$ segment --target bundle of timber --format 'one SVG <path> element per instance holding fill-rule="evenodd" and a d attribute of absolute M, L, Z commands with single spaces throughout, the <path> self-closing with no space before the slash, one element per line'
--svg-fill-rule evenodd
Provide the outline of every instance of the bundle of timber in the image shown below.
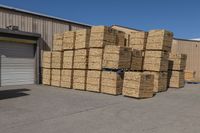
<path fill-rule="evenodd" d="M 169 71 L 168 74 L 168 83 L 169 87 L 174 88 L 183 88 L 185 84 L 184 73 L 183 71 Z"/>
<path fill-rule="evenodd" d="M 169 87 L 174 88 L 180 88 L 184 87 L 185 80 L 184 77 L 184 71 L 186 67 L 186 63 L 187 55 L 183 54 L 177 54 L 171 53 L 169 57 L 169 68 L 168 83 Z"/>
<path fill-rule="evenodd" d="M 63 40 L 63 50 L 70 50 L 74 49 L 75 45 L 76 33 L 75 31 L 66 31 L 65 33 L 64 31 Z"/>
<path fill-rule="evenodd" d="M 167 72 L 168 70 L 168 58 L 169 56 L 168 52 L 160 51 L 145 51 L 144 64 L 143 69 L 148 71 Z"/>
<path fill-rule="evenodd" d="M 90 29 L 83 29 L 81 30 L 77 30 L 76 33 L 75 45 L 75 49 L 84 49 L 89 47 L 90 33 Z"/>
<path fill-rule="evenodd" d="M 61 85 L 60 86 L 62 87 L 71 89 L 72 88 L 72 84 L 73 70 L 70 70 L 65 69 L 61 70 Z"/>
<path fill-rule="evenodd" d="M 104 93 L 114 95 L 118 95 L 122 94 L 123 80 L 124 74 L 123 72 L 107 71 L 102 71 L 101 87 L 101 92 Z"/>
<path fill-rule="evenodd" d="M 54 34 L 53 41 L 53 51 L 62 51 L 63 49 L 63 33 L 56 33 L 58 34 Z"/>
<path fill-rule="evenodd" d="M 47 85 L 51 85 L 51 69 L 47 68 L 43 68 L 42 71 L 42 84 Z"/>
<path fill-rule="evenodd" d="M 131 48 L 144 51 L 146 48 L 147 39 L 148 35 L 148 32 L 141 31 L 137 31 L 135 32 L 134 32 L 130 34 L 130 38 L 129 47 L 131 47 Z"/>
<path fill-rule="evenodd" d="M 123 95 L 126 96 L 138 98 L 148 98 L 153 97 L 153 89 L 154 83 L 153 85 L 154 77 L 154 76 L 150 74 L 146 74 L 141 72 L 125 72 L 124 78 L 123 89 Z"/>
<path fill-rule="evenodd" d="M 159 50 L 169 52 L 171 51 L 171 49 L 173 38 L 173 33 L 169 31 L 163 30 L 151 30 L 148 35 L 146 49 L 149 50 Z"/>
<path fill-rule="evenodd" d="M 103 64 L 103 68 L 121 69 L 130 69 L 131 58 L 132 52 L 131 53 L 131 48 L 116 46 L 112 45 L 108 45 L 106 46 L 105 47 L 104 51 Z"/>
<path fill-rule="evenodd" d="M 168 86 L 167 87 L 168 76 L 167 78 L 168 73 L 166 72 L 153 72 L 148 71 L 144 72 L 144 73 L 153 75 L 154 77 L 154 83 L 153 81 L 154 85 L 153 90 L 155 92 L 161 92 L 166 91 Z"/>
<path fill-rule="evenodd" d="M 169 70 L 174 70 L 181 71 L 185 70 L 186 66 L 187 55 L 185 54 L 175 54 L 171 53 L 169 56 Z"/>
<path fill-rule="evenodd" d="M 101 77 L 102 71 L 94 70 L 89 70 L 88 69 L 87 74 L 86 89 L 87 91 L 100 92 L 101 92 Z"/>
<path fill-rule="evenodd" d="M 51 85 L 54 86 L 60 87 L 61 79 L 61 69 L 52 69 L 51 74 Z"/>
<path fill-rule="evenodd" d="M 72 50 L 68 50 L 70 51 L 64 51 L 63 54 L 63 69 L 73 69 L 73 67 L 74 61 L 73 63 L 74 59 L 74 51 Z"/>
<path fill-rule="evenodd" d="M 90 48 L 89 50 L 88 65 L 88 69 L 97 70 L 101 70 L 102 69 L 103 57 L 103 52 L 104 50 L 103 49 L 95 48 Z"/>
<path fill-rule="evenodd" d="M 114 30 L 112 28 L 105 26 L 95 26 L 91 28 L 90 42 L 89 45 L 90 48 L 102 48 L 106 46 L 107 45 L 116 45 L 116 36 Z"/>
<path fill-rule="evenodd" d="M 43 51 L 42 65 L 43 68 L 51 68 L 51 63 L 52 53 L 49 51 Z"/>
<path fill-rule="evenodd" d="M 63 52 L 53 51 L 52 54 L 52 66 L 51 64 L 52 68 L 56 68 L 61 69 L 62 68 L 63 58 Z"/>
<path fill-rule="evenodd" d="M 73 89 L 82 90 L 86 90 L 86 84 L 87 70 L 73 70 Z"/>
<path fill-rule="evenodd" d="M 185 70 L 184 73 L 186 82 L 187 81 L 194 81 L 195 80 L 195 76 L 196 72 L 191 70 Z"/>
<path fill-rule="evenodd" d="M 143 62 L 142 51 L 134 49 L 132 49 L 131 62 L 130 70 L 134 71 L 134 70 L 138 71 L 142 71 Z"/>
<path fill-rule="evenodd" d="M 88 49 L 78 49 L 73 52 L 75 52 L 74 55 L 74 61 L 73 68 L 76 69 L 82 69 L 86 70 L 88 67 Z"/>

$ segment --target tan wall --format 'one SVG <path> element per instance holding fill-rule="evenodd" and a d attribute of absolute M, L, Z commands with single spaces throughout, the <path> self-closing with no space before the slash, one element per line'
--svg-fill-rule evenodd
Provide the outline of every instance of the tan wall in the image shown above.
<path fill-rule="evenodd" d="M 79 25 L 74 23 L 67 22 L 58 20 L 30 14 L 20 12 L 16 11 L 9 10 L 1 8 L 0 9 L 0 28 L 5 28 L 10 25 L 18 26 L 20 31 L 32 32 L 41 34 L 42 38 L 42 46 L 41 48 L 45 50 L 49 50 L 52 48 L 53 34 L 56 33 L 63 32 L 70 29 L 73 30 L 88 28 L 88 26 Z"/>
<path fill-rule="evenodd" d="M 184 40 L 174 39 L 172 47 L 172 52 L 187 54 L 187 62 L 186 69 L 191 70 L 197 71 L 196 72 L 196 79 L 199 80 L 200 80 L 200 41 L 196 41 Z"/>

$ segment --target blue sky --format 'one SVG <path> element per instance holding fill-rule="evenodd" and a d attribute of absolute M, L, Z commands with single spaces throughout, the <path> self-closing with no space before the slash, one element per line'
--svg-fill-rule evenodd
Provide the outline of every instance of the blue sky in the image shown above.
<path fill-rule="evenodd" d="M 54 16 L 76 21 L 85 23 L 93 25 L 111 25 L 115 24 L 145 30 L 147 31 L 153 29 L 166 29 L 174 32 L 175 37 L 188 39 L 195 38 L 200 38 L 200 0 L 47 0 L 0 0 L 0 4 L 28 10 Z"/>

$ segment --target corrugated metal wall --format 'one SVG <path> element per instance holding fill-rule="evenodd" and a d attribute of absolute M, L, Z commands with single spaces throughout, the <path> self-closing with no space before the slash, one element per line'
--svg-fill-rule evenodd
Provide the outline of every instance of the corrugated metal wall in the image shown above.
<path fill-rule="evenodd" d="M 50 50 L 52 48 L 53 34 L 56 33 L 63 32 L 70 29 L 73 30 L 88 28 L 88 26 L 85 26 L 72 23 L 68 22 L 61 21 L 54 19 L 43 17 L 38 16 L 20 12 L 3 9 L 0 8 L 0 28 L 5 28 L 10 25 L 19 26 L 19 30 L 29 32 L 40 33 L 42 37 L 42 49 L 46 50 Z"/>
<path fill-rule="evenodd" d="M 199 41 L 195 41 L 183 40 L 175 39 L 173 42 L 172 48 L 172 52 L 187 54 L 187 62 L 186 69 L 191 70 L 197 71 L 196 72 L 196 76 L 197 80 L 200 80 L 200 43 Z"/>

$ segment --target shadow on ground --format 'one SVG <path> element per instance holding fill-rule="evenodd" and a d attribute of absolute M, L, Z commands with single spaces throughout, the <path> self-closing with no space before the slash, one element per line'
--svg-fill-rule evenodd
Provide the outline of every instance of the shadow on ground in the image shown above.
<path fill-rule="evenodd" d="M 23 92 L 30 91 L 30 89 L 21 88 L 23 89 L 19 89 L 5 90 L 1 90 L 0 93 L 0 100 L 2 100 L 7 99 L 20 97 L 30 95 L 28 94 Z"/>

